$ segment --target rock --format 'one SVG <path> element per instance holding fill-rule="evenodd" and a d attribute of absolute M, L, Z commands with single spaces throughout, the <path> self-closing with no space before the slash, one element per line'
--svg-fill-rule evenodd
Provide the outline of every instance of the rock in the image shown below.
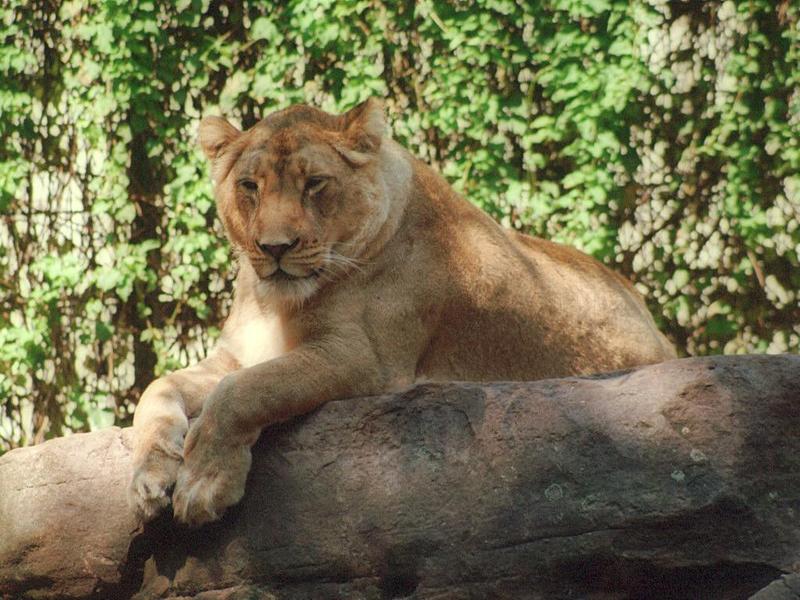
<path fill-rule="evenodd" d="M 132 445 L 132 431 L 112 428 L 95 433 L 75 435 L 49 441 L 41 445 L 11 451 L 0 458 L 0 597 L 87 598 L 94 591 L 118 585 L 120 578 L 119 569 L 124 560 L 137 525 L 127 506 L 125 493 Z"/>
<path fill-rule="evenodd" d="M 131 432 L 117 429 L 55 440 L 0 456 L 0 595 L 11 598 L 195 598 L 199 600 L 259 598 L 299 599 L 370 598 L 746 598 L 800 568 L 800 356 L 717 357 L 676 360 L 623 373 L 527 383 L 420 385 L 398 394 L 333 402 L 305 417 L 267 430 L 256 446 L 246 497 L 218 523 L 193 531 L 176 526 L 166 517 L 136 532 L 125 499 Z"/>
<path fill-rule="evenodd" d="M 800 575 L 795 573 L 783 576 L 766 587 L 754 595 L 750 597 L 750 600 L 800 600 Z"/>

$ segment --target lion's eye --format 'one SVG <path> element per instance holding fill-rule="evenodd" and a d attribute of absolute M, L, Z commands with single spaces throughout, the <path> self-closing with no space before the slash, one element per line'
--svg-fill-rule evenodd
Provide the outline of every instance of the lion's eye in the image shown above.
<path fill-rule="evenodd" d="M 318 192 L 325 187 L 328 181 L 328 178 L 324 176 L 310 176 L 306 181 L 304 189 L 304 195 L 311 195 Z"/>
<path fill-rule="evenodd" d="M 248 192 L 254 192 L 258 190 L 258 185 L 255 181 L 248 179 L 243 179 L 238 182 L 238 185 Z"/>

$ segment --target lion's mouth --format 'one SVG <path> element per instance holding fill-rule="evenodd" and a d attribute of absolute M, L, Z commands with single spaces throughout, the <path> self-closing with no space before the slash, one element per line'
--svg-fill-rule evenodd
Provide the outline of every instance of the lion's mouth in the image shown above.
<path fill-rule="evenodd" d="M 282 282 L 299 281 L 297 280 L 312 279 L 317 277 L 321 274 L 319 270 L 314 270 L 305 275 L 294 275 L 286 271 L 279 267 L 271 274 L 262 278 L 271 281 Z"/>
<path fill-rule="evenodd" d="M 250 263 L 259 279 L 265 283 L 280 284 L 282 283 L 287 284 L 312 281 L 317 279 L 323 274 L 324 266 L 320 265 L 316 268 L 312 265 L 275 265 L 275 263 L 269 264 L 263 259 L 259 257 L 248 257 Z"/>

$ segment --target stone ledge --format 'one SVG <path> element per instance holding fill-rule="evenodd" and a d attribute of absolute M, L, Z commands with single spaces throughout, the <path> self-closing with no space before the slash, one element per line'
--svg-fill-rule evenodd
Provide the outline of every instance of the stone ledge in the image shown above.
<path fill-rule="evenodd" d="M 54 440 L 0 456 L 0 596 L 7 598 L 402 598 L 746 597 L 800 567 L 800 356 L 783 355 L 684 359 L 603 376 L 522 383 L 420 385 L 400 394 L 331 402 L 313 414 L 266 431 L 256 447 L 245 500 L 218 523 L 194 531 L 176 527 L 167 517 L 138 530 L 125 501 L 132 432 L 116 428 Z"/>

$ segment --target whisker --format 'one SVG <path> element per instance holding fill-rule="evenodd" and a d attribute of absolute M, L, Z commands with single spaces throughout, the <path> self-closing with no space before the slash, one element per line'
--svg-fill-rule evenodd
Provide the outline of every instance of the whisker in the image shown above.
<path fill-rule="evenodd" d="M 345 272 L 348 268 L 363 272 L 363 266 L 356 262 L 341 255 L 330 253 L 326 262 L 332 266 L 340 267 Z"/>
<path fill-rule="evenodd" d="M 295 259 L 300 259 L 313 258 L 319 256 L 323 251 L 316 249 L 311 251 L 288 254 L 286 256 Z"/>
<path fill-rule="evenodd" d="M 329 244 L 322 246 L 330 255 L 334 255 L 345 260 L 352 261 L 353 263 L 366 264 L 370 261 L 362 259 L 358 259 L 354 257 L 348 257 L 344 255 L 340 252 L 338 250 L 334 249 L 334 245 L 336 245 L 343 250 L 346 251 L 355 245 L 351 242 L 344 242 L 336 244 Z"/>
<path fill-rule="evenodd" d="M 355 265 L 359 264 L 362 265 L 367 264 L 369 261 L 363 259 L 359 259 L 352 257 L 347 256 L 338 251 L 333 248 L 333 246 L 329 246 L 327 250 L 329 257 L 333 258 L 340 261 Z"/>

